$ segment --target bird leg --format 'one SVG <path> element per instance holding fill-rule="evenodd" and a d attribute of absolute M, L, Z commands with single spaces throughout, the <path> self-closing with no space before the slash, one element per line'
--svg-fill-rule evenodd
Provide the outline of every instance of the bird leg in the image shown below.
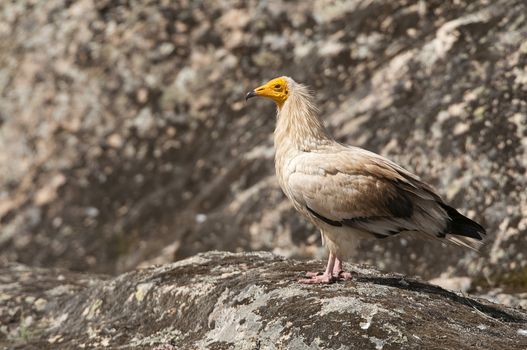
<path fill-rule="evenodd" d="M 300 279 L 299 282 L 305 284 L 327 284 L 335 282 L 335 278 L 333 274 L 334 269 L 335 265 L 336 257 L 333 253 L 330 252 L 325 272 L 321 274 L 317 273 L 306 273 L 309 278 L 305 279 Z"/>
<path fill-rule="evenodd" d="M 352 276 L 350 272 L 347 272 L 343 270 L 343 265 L 342 261 L 338 258 L 336 258 L 334 267 L 332 273 L 333 273 L 333 277 L 337 279 L 338 280 L 351 280 Z"/>
<path fill-rule="evenodd" d="M 343 264 L 341 259 L 335 257 L 335 262 L 332 271 L 332 277 L 333 277 L 332 281 L 343 281 L 352 279 L 352 274 L 349 272 L 343 270 Z M 324 282 L 312 282 L 312 280 L 319 276 L 318 280 L 319 279 L 323 279 L 327 271 L 327 268 L 325 273 L 319 272 L 306 272 L 306 276 L 311 278 L 309 279 L 301 280 L 300 283 L 324 283 Z M 325 282 L 330 283 L 332 282 Z M 329 266 L 329 260 L 328 263 Z M 331 253 L 330 256 L 331 258 Z"/>

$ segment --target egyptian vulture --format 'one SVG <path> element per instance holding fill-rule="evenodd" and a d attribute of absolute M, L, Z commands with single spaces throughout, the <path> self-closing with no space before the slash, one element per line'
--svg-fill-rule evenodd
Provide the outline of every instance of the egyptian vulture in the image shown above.
<path fill-rule="evenodd" d="M 404 232 L 412 232 L 420 236 L 441 239 L 474 249 L 480 248 L 485 232 L 484 228 L 445 203 L 433 189 L 414 175 L 393 162 L 379 155 L 357 147 L 343 145 L 335 141 L 324 127 L 310 93 L 307 88 L 288 77 L 283 76 L 274 79 L 248 93 L 246 99 L 258 96 L 272 99 L 277 104 L 277 118 L 274 136 L 276 174 L 281 188 L 297 210 L 317 227 L 329 252 L 328 262 L 324 273 L 308 273 L 301 283 L 330 283 L 351 278 L 351 274 L 343 271 L 342 261 L 349 256 L 359 239 L 368 238 L 385 238 Z"/>

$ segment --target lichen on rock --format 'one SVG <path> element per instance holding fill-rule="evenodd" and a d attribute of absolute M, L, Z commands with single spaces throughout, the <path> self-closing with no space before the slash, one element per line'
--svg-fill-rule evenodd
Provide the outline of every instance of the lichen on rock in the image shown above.
<path fill-rule="evenodd" d="M 74 274 L 64 271 L 31 268 L 19 265 L 10 265 L 0 270 L 1 286 L 0 316 L 2 335 L 0 345 L 10 348 L 34 348 L 43 349 L 66 348 L 223 349 L 341 349 L 350 348 L 380 349 L 403 348 L 412 349 L 436 347 L 446 349 L 473 348 L 493 348 L 524 349 L 527 343 L 524 332 L 527 322 L 527 313 L 450 291 L 399 275 L 382 273 L 367 267 L 349 265 L 355 280 L 330 285 L 306 286 L 296 282 L 306 269 L 322 268 L 323 262 L 290 260 L 266 252 L 244 253 L 209 252 L 175 263 L 133 271 L 111 279 L 95 275 Z M 45 296 L 48 301 L 44 309 L 28 305 L 23 301 L 38 295 Z M 74 291 L 60 286 L 75 286 Z M 59 290 L 64 293 L 49 293 Z"/>

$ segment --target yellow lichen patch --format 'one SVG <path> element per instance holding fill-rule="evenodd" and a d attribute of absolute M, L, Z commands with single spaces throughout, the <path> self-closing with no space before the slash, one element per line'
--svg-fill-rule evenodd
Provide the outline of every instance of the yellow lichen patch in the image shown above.
<path fill-rule="evenodd" d="M 102 300 L 98 299 L 94 302 L 94 303 L 87 307 L 83 310 L 82 316 L 84 316 L 89 320 L 93 319 L 96 315 L 98 315 L 100 310 L 99 309 L 102 304 Z"/>
<path fill-rule="evenodd" d="M 61 341 L 62 339 L 62 335 L 56 334 L 58 335 L 51 336 L 46 340 L 51 344 L 53 344 Z"/>
<path fill-rule="evenodd" d="M 43 311 L 47 304 L 47 300 L 46 300 L 42 298 L 38 298 L 34 303 L 34 305 L 37 311 Z"/>
<path fill-rule="evenodd" d="M 153 286 L 153 284 L 151 283 L 141 283 L 136 286 L 136 291 L 134 295 L 136 300 L 139 302 L 143 301 L 145 297 Z"/>

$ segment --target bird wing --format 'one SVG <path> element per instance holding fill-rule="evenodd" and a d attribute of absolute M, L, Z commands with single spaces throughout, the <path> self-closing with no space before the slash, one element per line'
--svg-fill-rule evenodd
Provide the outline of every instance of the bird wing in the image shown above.
<path fill-rule="evenodd" d="M 303 153 L 289 163 L 286 170 L 289 195 L 298 206 L 302 206 L 316 219 L 333 226 L 348 226 L 368 232 L 379 238 L 386 237 L 404 231 L 419 231 L 438 236 L 444 235 L 447 226 L 448 216 L 441 206 L 442 200 L 430 187 L 420 181 L 417 177 L 385 158 L 373 153 L 358 148 L 339 146 L 329 151 Z"/>

